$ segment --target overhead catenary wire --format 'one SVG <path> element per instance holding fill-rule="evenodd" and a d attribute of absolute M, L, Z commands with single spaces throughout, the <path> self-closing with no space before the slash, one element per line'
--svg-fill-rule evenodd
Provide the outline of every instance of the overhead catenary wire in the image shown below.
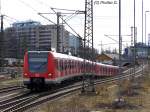
<path fill-rule="evenodd" d="M 27 3 L 21 0 L 17 0 L 26 6 L 32 9 L 34 12 L 38 13 L 38 11 L 30 5 Z"/>
<path fill-rule="evenodd" d="M 7 15 L 4 15 L 4 17 L 10 19 L 12 21 L 17 21 L 15 22 L 20 21 L 16 19 Z"/>
<path fill-rule="evenodd" d="M 78 36 L 81 37 L 69 24 L 60 16 L 60 17 L 65 24 Z M 50 8 L 54 11 L 52 12 L 55 12 L 56 15 L 58 13 L 53 9 L 55 8 Z"/>
<path fill-rule="evenodd" d="M 38 15 L 40 15 L 42 17 L 55 25 L 57 24 L 48 18 L 42 15 L 42 13 L 38 13 Z"/>
<path fill-rule="evenodd" d="M 74 11 L 82 12 L 83 13 L 85 11 L 76 10 L 66 9 L 60 8 L 56 8 L 50 7 L 53 9 L 60 10 L 71 11 L 75 12 Z"/>
<path fill-rule="evenodd" d="M 37 2 L 41 5 L 41 4 L 47 6 L 49 9 L 50 6 L 43 2 L 39 0 L 34 0 Z"/>
<path fill-rule="evenodd" d="M 112 38 L 108 35 L 104 35 L 104 36 L 109 38 L 110 39 L 114 41 L 118 44 L 120 42 Z M 125 47 L 125 45 L 123 43 L 122 45 Z"/>
<path fill-rule="evenodd" d="M 8 22 L 9 25 L 11 25 L 15 22 L 19 22 L 20 21 L 16 19 L 7 15 L 4 15 L 4 20 Z M 6 24 L 6 26 L 7 26 L 7 25 Z"/>
<path fill-rule="evenodd" d="M 66 17 L 65 21 L 68 21 L 79 14 L 83 14 L 82 13 L 81 11 L 75 11 L 75 13 L 71 15 L 67 18 Z"/>

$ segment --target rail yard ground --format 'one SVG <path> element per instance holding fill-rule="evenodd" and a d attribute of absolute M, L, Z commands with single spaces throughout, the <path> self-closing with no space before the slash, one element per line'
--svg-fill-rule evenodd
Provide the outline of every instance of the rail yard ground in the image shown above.
<path fill-rule="evenodd" d="M 133 85 L 132 88 L 129 89 L 129 88 L 131 84 L 129 80 L 122 80 L 121 82 L 122 90 L 121 88 L 123 98 L 125 101 L 125 106 L 121 108 L 114 108 L 114 106 L 112 106 L 112 102 L 117 98 L 116 92 L 117 94 L 118 89 L 117 82 L 113 82 L 101 85 L 97 85 L 96 88 L 97 94 L 95 95 L 91 95 L 85 94 L 87 95 L 82 95 L 81 96 L 80 91 L 78 91 L 69 96 L 64 97 L 53 101 L 48 102 L 37 107 L 33 108 L 27 112 L 30 112 L 75 112 L 150 112 L 150 74 L 147 72 L 145 72 L 143 77 L 138 78 L 135 82 L 139 82 L 138 83 L 134 83 L 134 87 Z"/>
<path fill-rule="evenodd" d="M 2 88 L 15 85 L 23 85 L 22 80 L 23 80 L 22 77 L 16 78 L 12 78 L 8 76 L 4 76 L 4 77 L 0 79 L 0 88 Z"/>
<path fill-rule="evenodd" d="M 22 74 L 22 70 L 20 70 L 20 68 L 17 68 L 17 71 L 19 69 L 20 71 L 15 72 L 17 73 L 13 72 L 9 72 L 11 71 L 13 70 L 11 69 L 16 70 L 16 68 L 7 68 L 6 70 L 6 67 L 4 72 L 0 72 L 0 88 L 2 88 L 15 85 L 23 85 L 22 80 L 23 82 Z"/>

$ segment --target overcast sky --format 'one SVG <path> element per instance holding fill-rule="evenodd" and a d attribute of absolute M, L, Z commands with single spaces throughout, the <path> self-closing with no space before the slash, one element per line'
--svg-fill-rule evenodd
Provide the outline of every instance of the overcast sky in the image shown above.
<path fill-rule="evenodd" d="M 42 24 L 52 24 L 46 20 L 38 15 L 37 13 L 40 12 L 53 12 L 50 8 L 50 7 L 59 8 L 71 9 L 80 10 L 84 10 L 84 0 L 1 0 L 1 13 L 10 17 L 12 18 L 6 18 L 4 22 L 5 27 L 10 25 L 11 23 L 15 21 L 12 19 L 15 19 L 19 21 L 30 20 L 34 20 L 42 22 Z M 101 1 L 108 1 L 118 3 L 118 1 L 116 0 L 93 0 L 94 4 L 94 43 L 95 47 L 100 49 L 99 43 L 100 45 L 102 40 L 103 45 L 104 44 L 109 44 L 109 45 L 102 46 L 106 49 L 111 49 L 111 50 L 115 48 L 118 49 L 118 44 L 110 44 L 108 43 L 114 43 L 116 42 L 103 35 L 118 35 L 118 4 L 100 4 Z M 133 26 L 133 6 L 134 0 L 121 0 L 122 4 L 122 35 L 130 35 L 131 33 L 131 28 L 129 27 Z M 136 25 L 138 30 L 137 31 L 137 40 L 142 42 L 142 0 L 135 0 L 136 2 Z M 82 15 L 78 15 L 68 21 L 69 25 L 73 27 L 81 36 L 83 36 L 84 28 L 84 16 Z M 147 13 L 146 18 L 147 16 L 147 34 L 150 33 L 150 13 Z M 150 10 L 149 3 L 150 5 L 150 0 L 143 0 L 144 2 L 144 14 L 146 10 Z M 123 36 L 123 41 L 129 41 L 125 43 L 123 47 L 128 45 L 129 46 L 131 42 L 130 43 L 131 37 L 127 36 Z M 54 15 L 47 15 L 47 17 L 55 22 L 56 22 L 56 16 Z M 112 38 L 116 40 L 118 40 L 118 36 L 109 36 Z M 99 3 L 95 4 L 96 1 L 99 1 Z M 66 29 L 70 30 L 66 25 Z M 68 16 L 64 16 L 65 19 Z M 144 23 L 145 25 L 145 20 Z M 145 33 L 145 28 L 144 31 Z"/>

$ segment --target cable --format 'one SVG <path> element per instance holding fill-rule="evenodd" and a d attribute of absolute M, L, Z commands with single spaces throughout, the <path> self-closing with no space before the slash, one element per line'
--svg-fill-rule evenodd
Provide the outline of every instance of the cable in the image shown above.
<path fill-rule="evenodd" d="M 20 21 L 16 19 L 7 15 L 4 15 L 4 17 L 10 19 L 12 21 L 17 21 L 15 22 Z"/>
<path fill-rule="evenodd" d="M 75 13 L 71 15 L 67 18 L 66 17 L 65 21 L 68 21 L 79 14 L 81 13 L 78 11 L 75 12 Z"/>
<path fill-rule="evenodd" d="M 26 6 L 30 8 L 37 13 L 38 13 L 38 11 L 32 7 L 32 6 L 25 2 L 21 0 L 17 0 Z"/>
<path fill-rule="evenodd" d="M 61 21 L 65 21 L 64 22 L 75 34 L 81 38 L 81 36 L 68 24 L 61 16 L 59 17 L 63 20 Z M 58 13 L 53 9 L 55 8 L 51 8 L 53 12 L 55 12 L 56 15 Z"/>
<path fill-rule="evenodd" d="M 41 5 L 42 4 L 48 7 L 49 9 L 50 7 L 50 6 L 43 2 L 39 0 L 34 0 L 37 2 Z"/>
<path fill-rule="evenodd" d="M 114 41 L 118 44 L 119 42 L 116 40 L 107 35 L 103 35 Z M 125 45 L 123 43 L 122 45 L 125 47 Z"/>
<path fill-rule="evenodd" d="M 38 13 L 38 15 L 39 15 L 50 22 L 56 25 L 58 25 L 56 23 L 46 17 L 41 14 L 43 13 Z"/>
<path fill-rule="evenodd" d="M 75 10 L 67 9 L 55 8 L 51 7 L 51 9 L 61 10 L 70 11 L 76 11 L 83 12 L 85 11 Z"/>

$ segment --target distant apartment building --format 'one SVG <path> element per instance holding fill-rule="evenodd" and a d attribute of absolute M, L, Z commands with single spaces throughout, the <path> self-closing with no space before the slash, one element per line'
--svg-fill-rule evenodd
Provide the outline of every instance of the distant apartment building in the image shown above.
<path fill-rule="evenodd" d="M 78 41 L 76 41 L 73 39 L 78 37 L 74 36 L 70 36 L 70 33 L 65 29 L 63 25 L 59 25 L 59 41 L 57 41 L 57 30 L 58 26 L 56 25 L 41 25 L 40 22 L 32 21 L 27 21 L 23 22 L 18 22 L 13 24 L 12 27 L 6 28 L 4 32 L 5 40 L 5 57 L 10 58 L 23 58 L 25 51 L 30 50 L 57 50 L 57 45 L 59 45 L 59 48 L 60 52 L 66 52 L 70 51 L 70 48 L 75 49 L 75 53 L 77 50 L 77 48 L 72 48 L 74 47 L 78 47 L 79 45 Z M 72 42 L 76 42 L 74 43 L 72 43 Z M 70 45 L 70 41 L 71 43 Z"/>

